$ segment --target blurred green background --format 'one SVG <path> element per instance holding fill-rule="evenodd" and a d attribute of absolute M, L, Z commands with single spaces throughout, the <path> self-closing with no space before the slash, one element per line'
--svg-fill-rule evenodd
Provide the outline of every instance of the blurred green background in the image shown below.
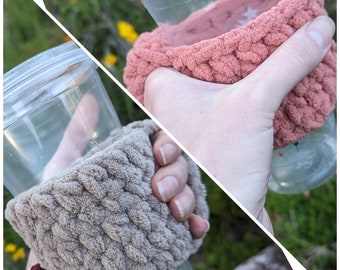
<path fill-rule="evenodd" d="M 121 81 L 126 54 L 133 44 L 134 37 L 139 34 L 153 29 L 156 25 L 138 1 L 128 1 L 106 0 L 100 1 L 60 0 L 45 0 L 46 6 L 82 43 L 94 56 L 102 62 L 113 75 Z M 269 192 L 266 206 L 273 223 L 276 238 L 309 269 L 336 269 L 336 184 L 335 177 L 322 186 L 306 193 L 297 195 L 281 195 Z M 190 260 L 194 269 L 232 269 L 273 242 L 209 179 L 203 175 L 203 179 L 207 186 L 208 192 L 208 201 L 211 213 L 211 229 L 204 241 L 202 248 Z M 4 0 L 4 72 L 38 53 L 64 42 L 69 39 L 32 1 L 20 0 L 13 1 Z M 4 220 L 4 269 L 24 269 L 28 249 L 18 235 L 13 231 L 8 223 Z M 142 110 L 136 105 L 104 74 L 100 72 L 104 84 L 123 124 L 146 117 Z M 326 6 L 332 18 L 336 20 L 336 1 L 326 1 Z M 12 196 L 4 189 L 4 205 Z"/>

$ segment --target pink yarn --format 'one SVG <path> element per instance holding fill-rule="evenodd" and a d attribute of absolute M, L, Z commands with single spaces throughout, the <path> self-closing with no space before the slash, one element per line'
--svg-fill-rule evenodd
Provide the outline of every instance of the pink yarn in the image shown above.
<path fill-rule="evenodd" d="M 211 82 L 231 84 L 244 78 L 263 62 L 285 41 L 298 29 L 308 22 L 321 15 L 326 15 L 323 0 L 281 0 L 278 4 L 268 11 L 261 14 L 255 19 L 241 27 L 230 31 L 217 37 L 205 40 L 189 45 L 174 47 L 170 45 L 160 28 L 155 29 L 152 33 L 143 33 L 136 42 L 133 49 L 128 53 L 126 67 L 124 73 L 124 80 L 129 91 L 143 104 L 144 100 L 144 84 L 147 77 L 153 70 L 159 67 L 172 67 L 182 73 L 194 78 Z M 309 134 L 317 128 L 321 127 L 335 106 L 336 98 L 336 62 L 335 41 L 323 61 L 286 96 L 275 116 L 274 123 L 274 148 L 280 148 L 297 141 Z"/>

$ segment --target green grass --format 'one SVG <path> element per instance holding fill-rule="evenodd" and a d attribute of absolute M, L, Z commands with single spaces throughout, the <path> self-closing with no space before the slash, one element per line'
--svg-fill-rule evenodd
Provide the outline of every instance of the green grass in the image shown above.
<path fill-rule="evenodd" d="M 22 62 L 24 57 L 30 57 L 44 50 L 48 49 L 51 45 L 55 46 L 63 40 L 64 34 L 57 28 L 53 27 L 53 23 L 48 16 L 44 16 L 36 7 L 35 5 L 29 4 L 26 5 L 27 1 L 23 0 L 18 0 L 13 3 L 10 1 L 4 1 L 4 8 L 5 12 L 4 17 L 4 29 L 8 29 L 10 31 L 4 31 L 4 71 L 6 71 Z"/>
<path fill-rule="evenodd" d="M 333 179 L 320 187 L 303 194 L 293 195 L 281 195 L 270 192 L 268 195 L 266 206 L 273 222 L 275 234 L 282 244 L 309 269 L 336 269 L 336 181 Z"/>
<path fill-rule="evenodd" d="M 282 195 L 269 192 L 266 205 L 272 220 L 276 236 L 308 269 L 335 269 L 336 259 L 336 181 L 333 179 L 322 186 L 307 193 L 296 195 Z M 119 20 L 124 20 L 134 25 L 138 33 L 153 29 L 155 25 L 142 6 L 132 1 L 107 0 L 103 1 L 78 1 L 75 5 L 66 0 L 62 1 L 44 0 L 49 9 L 57 15 L 69 30 L 99 59 L 109 52 L 116 54 L 118 58 L 117 64 L 110 70 L 120 81 L 125 63 L 125 55 L 131 45 L 118 36 L 115 26 Z M 203 178 L 208 190 L 208 200 L 211 216 L 211 229 L 204 241 L 202 248 L 190 259 L 194 269 L 231 269 L 273 242 L 210 180 L 205 175 Z M 5 12 L 4 21 L 4 72 L 40 52 L 64 42 L 64 34 L 32 1 L 18 0 L 14 1 L 4 0 L 4 7 Z M 100 71 L 104 84 L 123 124 L 139 119 L 143 119 L 147 116 L 116 86 Z M 28 250 L 21 238 L 13 230 L 5 220 L 4 225 L 4 243 L 14 243 L 18 246 L 24 246 Z M 25 261 L 13 262 L 9 254 L 4 254 L 5 270 L 24 269 Z M 336 9 L 336 1 L 326 1 L 330 15 L 335 19 Z M 4 205 L 12 197 L 5 189 L 4 196 Z M 105 15 L 109 18 L 104 20 Z"/>

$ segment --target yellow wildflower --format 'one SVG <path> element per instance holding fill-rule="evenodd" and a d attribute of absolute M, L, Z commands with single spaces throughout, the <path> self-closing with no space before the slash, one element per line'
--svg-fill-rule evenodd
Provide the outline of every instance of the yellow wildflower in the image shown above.
<path fill-rule="evenodd" d="M 17 249 L 12 255 L 12 260 L 14 261 L 18 261 L 25 258 L 25 251 L 23 247 L 21 247 Z"/>
<path fill-rule="evenodd" d="M 76 4 L 77 0 L 69 0 L 70 4 Z"/>
<path fill-rule="evenodd" d="M 12 243 L 9 243 L 5 245 L 4 252 L 7 253 L 14 253 L 16 251 L 17 247 L 16 245 Z"/>
<path fill-rule="evenodd" d="M 67 42 L 73 40 L 67 35 L 65 35 L 64 38 L 64 42 Z"/>
<path fill-rule="evenodd" d="M 135 41 L 138 37 L 138 35 L 135 30 L 133 26 L 130 24 L 124 21 L 119 21 L 117 24 L 118 33 L 122 38 L 131 43 Z"/>
<path fill-rule="evenodd" d="M 103 61 L 101 61 L 104 66 L 109 68 L 114 66 L 115 65 L 117 61 L 117 57 L 113 54 L 112 53 L 108 53 L 102 60 Z"/>

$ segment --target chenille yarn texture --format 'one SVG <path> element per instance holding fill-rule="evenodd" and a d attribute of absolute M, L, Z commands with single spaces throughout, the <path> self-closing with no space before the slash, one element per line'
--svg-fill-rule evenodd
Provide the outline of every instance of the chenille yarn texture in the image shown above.
<path fill-rule="evenodd" d="M 202 239 L 193 239 L 190 233 L 188 222 L 177 222 L 166 204 L 161 202 L 153 195 L 150 182 L 157 169 L 149 137 L 159 129 L 150 119 L 133 123 L 123 128 L 121 137 L 101 149 L 85 159 L 78 161 L 76 165 L 60 176 L 55 177 L 19 195 L 9 202 L 5 211 L 5 215 L 15 229 L 37 256 L 42 267 L 49 270 L 58 269 L 68 270 L 81 269 L 108 269 L 112 270 L 133 269 L 175 269 L 200 247 Z M 189 164 L 188 184 L 194 192 L 196 201 L 195 213 L 208 219 L 208 207 L 205 200 L 206 190 L 200 179 L 199 171 L 195 164 L 185 156 Z"/>
<path fill-rule="evenodd" d="M 171 67 L 182 73 L 194 78 L 210 82 L 232 84 L 246 77 L 262 63 L 283 43 L 297 30 L 320 15 L 326 15 L 323 0 L 281 0 L 277 5 L 260 15 L 243 26 L 213 38 L 193 43 L 195 44 L 172 47 L 159 27 L 152 32 L 142 34 L 136 42 L 133 49 L 127 54 L 127 63 L 124 73 L 124 80 L 129 91 L 143 104 L 144 100 L 144 84 L 147 77 L 152 71 L 159 67 Z M 336 59 L 335 42 L 333 41 L 330 51 L 321 63 L 293 89 L 285 98 L 275 116 L 274 123 L 274 148 L 280 148 L 297 141 L 311 133 L 315 129 L 321 127 L 335 106 L 336 98 Z M 206 27 L 219 18 L 205 18 Z M 223 0 L 216 3 L 223 5 Z M 181 102 L 177 100 L 171 102 Z"/>

